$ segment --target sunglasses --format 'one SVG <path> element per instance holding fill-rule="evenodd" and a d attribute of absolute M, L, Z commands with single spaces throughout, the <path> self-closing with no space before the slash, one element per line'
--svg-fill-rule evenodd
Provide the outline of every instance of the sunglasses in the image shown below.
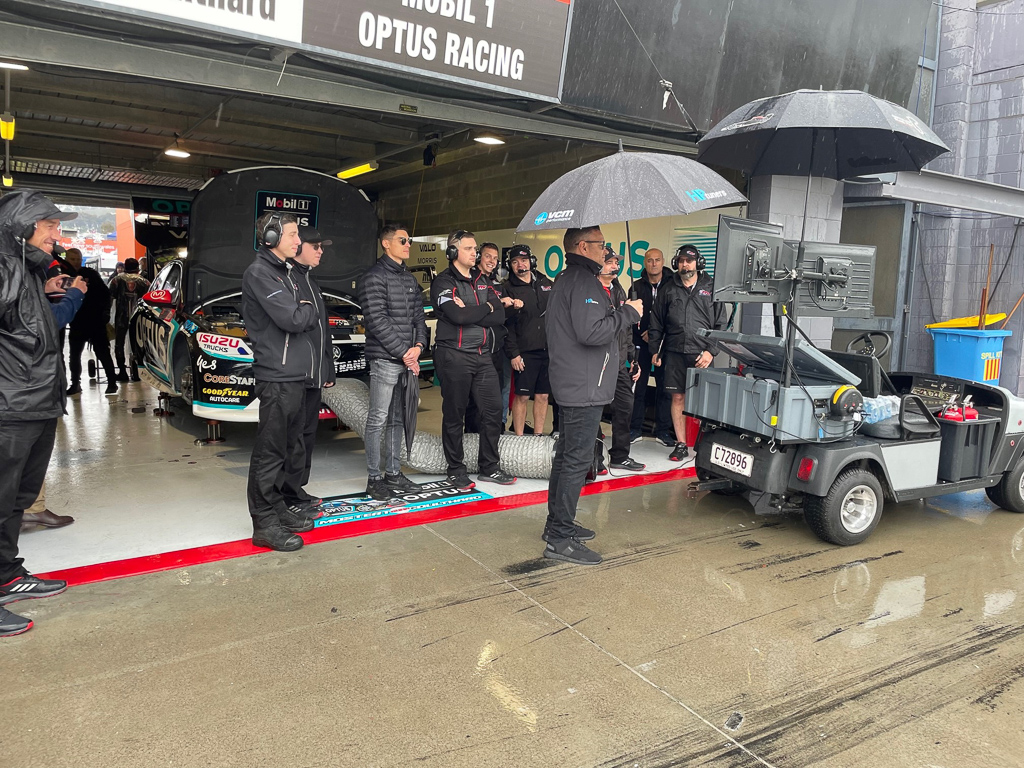
<path fill-rule="evenodd" d="M 399 237 L 397 239 L 400 245 L 404 246 L 405 245 L 414 243 L 412 237 Z"/>

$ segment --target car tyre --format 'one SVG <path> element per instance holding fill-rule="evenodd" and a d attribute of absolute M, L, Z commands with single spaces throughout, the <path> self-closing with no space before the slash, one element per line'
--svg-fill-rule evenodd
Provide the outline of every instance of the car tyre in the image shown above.
<path fill-rule="evenodd" d="M 193 404 L 193 386 L 192 367 L 190 362 L 187 357 L 179 365 L 176 379 L 180 384 L 180 395 L 183 401 L 189 405 Z"/>
<path fill-rule="evenodd" d="M 857 468 L 849 468 L 840 473 L 825 496 L 806 495 L 804 507 L 805 520 L 813 532 L 824 541 L 841 546 L 850 546 L 860 543 L 870 536 L 880 520 L 884 503 L 882 487 L 876 476 L 868 470 Z"/>
<path fill-rule="evenodd" d="M 1020 457 L 1013 469 L 1003 474 L 1003 478 L 998 485 L 985 489 L 989 497 L 998 507 L 1017 513 L 1024 513 L 1024 457 Z"/>

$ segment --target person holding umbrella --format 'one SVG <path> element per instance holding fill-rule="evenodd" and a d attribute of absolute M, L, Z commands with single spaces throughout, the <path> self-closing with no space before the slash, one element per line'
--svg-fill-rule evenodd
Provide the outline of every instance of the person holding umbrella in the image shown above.
<path fill-rule="evenodd" d="M 366 329 L 366 355 L 370 368 L 370 398 L 364 437 L 368 477 L 366 494 L 376 500 L 386 500 L 398 494 L 419 490 L 419 486 L 401 472 L 400 457 L 401 435 L 404 429 L 403 414 L 407 407 L 402 393 L 408 391 L 410 373 L 413 386 L 419 373 L 419 359 L 428 339 L 421 291 L 418 280 L 404 265 L 409 258 L 412 240 L 405 226 L 393 223 L 383 226 L 380 239 L 384 253 L 359 281 L 358 292 Z M 384 472 L 381 471 L 381 449 L 382 437 L 384 446 Z M 407 445 L 413 436 L 406 434 Z"/>
<path fill-rule="evenodd" d="M 648 332 L 650 350 L 655 367 L 664 367 L 664 390 L 671 395 L 671 415 L 677 444 L 668 458 L 672 461 L 682 461 L 689 455 L 685 441 L 685 419 L 683 412 L 688 368 L 707 368 L 712 364 L 717 348 L 715 344 L 697 334 L 700 329 L 721 329 L 725 327 L 726 318 L 723 304 L 713 301 L 713 281 L 704 271 L 704 260 L 696 246 L 688 244 L 680 247 L 672 261 L 672 267 L 676 271 L 659 293 L 653 309 Z"/>
<path fill-rule="evenodd" d="M 605 240 L 600 227 L 568 228 L 563 240 L 567 266 L 556 280 L 548 300 L 546 329 L 549 357 L 549 375 L 552 393 L 560 406 L 559 433 L 548 488 L 548 514 L 542 537 L 546 544 L 544 558 L 585 565 L 602 563 L 602 556 L 581 542 L 595 538 L 595 532 L 576 524 L 575 517 L 580 493 L 593 459 L 594 439 L 598 432 L 603 407 L 613 401 L 619 364 L 619 335 L 641 319 L 643 307 L 641 300 L 629 300 L 617 308 L 597 276 L 604 266 Z"/>

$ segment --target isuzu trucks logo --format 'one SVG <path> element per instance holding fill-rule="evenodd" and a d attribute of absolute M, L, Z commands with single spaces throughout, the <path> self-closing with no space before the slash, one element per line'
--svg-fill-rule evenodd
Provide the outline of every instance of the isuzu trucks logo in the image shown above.
<path fill-rule="evenodd" d="M 208 333 L 199 333 L 196 338 L 201 349 L 208 354 L 216 357 L 239 358 L 251 358 L 251 352 L 243 341 L 239 338 Z"/>

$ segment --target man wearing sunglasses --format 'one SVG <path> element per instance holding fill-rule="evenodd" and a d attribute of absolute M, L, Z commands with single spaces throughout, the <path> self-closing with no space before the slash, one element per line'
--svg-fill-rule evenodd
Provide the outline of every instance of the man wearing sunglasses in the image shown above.
<path fill-rule="evenodd" d="M 400 458 L 404 435 L 404 405 L 402 381 L 407 370 L 419 375 L 419 357 L 427 342 L 427 333 L 421 288 L 417 279 L 404 265 L 410 256 L 412 240 L 405 226 L 392 223 L 384 226 L 379 237 L 384 253 L 359 281 L 358 293 L 366 328 L 365 354 L 370 368 L 370 400 L 364 439 L 368 476 L 367 495 L 376 500 L 386 500 L 394 496 L 418 490 L 419 486 L 401 472 Z M 384 449 L 384 471 L 380 470 L 382 441 Z"/>

